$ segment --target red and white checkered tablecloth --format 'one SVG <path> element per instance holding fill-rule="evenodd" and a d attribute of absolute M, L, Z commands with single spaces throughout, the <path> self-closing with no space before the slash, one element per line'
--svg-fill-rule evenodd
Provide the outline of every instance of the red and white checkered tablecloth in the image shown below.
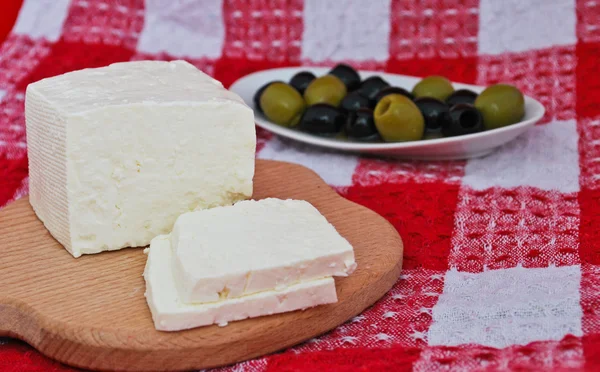
<path fill-rule="evenodd" d="M 364 313 L 327 334 L 286 351 L 218 371 L 329 371 L 582 370 L 600 370 L 600 64 L 600 0 L 207 0 L 24 0 L 16 24 L 0 48 L 0 206 L 27 193 L 27 161 L 23 110 L 24 90 L 28 83 L 71 70 L 129 60 L 185 58 L 227 85 L 247 73 L 267 68 L 292 65 L 333 65 L 342 60 L 358 67 L 419 76 L 441 74 L 460 82 L 487 84 L 503 81 L 513 83 L 545 104 L 547 112 L 540 125 L 487 157 L 465 161 L 427 163 L 385 160 L 329 152 L 284 140 L 259 129 L 258 157 L 296 162 L 313 169 L 343 196 L 379 212 L 397 228 L 406 243 L 403 273 L 389 294 Z M 0 369 L 20 371 L 70 370 L 19 342 L 5 338 L 0 346 Z"/>

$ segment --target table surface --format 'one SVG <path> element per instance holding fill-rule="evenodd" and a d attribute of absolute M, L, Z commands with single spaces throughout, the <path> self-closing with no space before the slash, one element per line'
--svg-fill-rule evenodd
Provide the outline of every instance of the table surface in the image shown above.
<path fill-rule="evenodd" d="M 259 129 L 257 157 L 295 162 L 313 169 L 342 196 L 368 207 L 388 219 L 403 237 L 405 248 L 403 272 L 393 289 L 372 308 L 331 332 L 289 350 L 225 368 L 219 371 L 372 370 L 600 370 L 600 248 L 597 225 L 600 220 L 600 83 L 597 60 L 600 49 L 600 1 L 566 0 L 539 2 L 480 0 L 442 1 L 381 0 L 376 2 L 303 0 L 211 0 L 201 3 L 149 0 L 24 0 L 17 22 L 0 47 L 0 207 L 28 193 L 25 123 L 23 112 L 25 86 L 32 81 L 77 69 L 102 66 L 113 62 L 144 59 L 186 59 L 228 86 L 244 74 L 267 68 L 300 65 L 332 66 L 342 60 L 356 67 L 419 76 L 442 74 L 455 81 L 487 85 L 499 82 L 510 82 L 546 105 L 546 115 L 537 127 L 487 157 L 465 161 L 443 162 L 398 161 L 329 152 L 279 138 Z M 26 344 L 10 339 L 1 339 L 0 370 L 71 370 L 42 356 Z M 16 15 L 21 1 L 8 0 L 0 4 L 0 37 L 11 28 L 10 14 Z"/>

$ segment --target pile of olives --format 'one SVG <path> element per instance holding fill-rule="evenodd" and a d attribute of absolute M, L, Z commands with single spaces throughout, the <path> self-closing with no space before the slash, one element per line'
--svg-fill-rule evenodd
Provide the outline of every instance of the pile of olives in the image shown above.
<path fill-rule="evenodd" d="M 255 93 L 254 102 L 256 108 L 274 123 L 321 136 L 346 137 L 351 140 L 398 142 L 464 135 L 502 127 L 519 122 L 524 117 L 524 96 L 515 86 L 504 84 L 491 85 L 480 94 L 465 89 L 455 90 L 450 81 L 443 76 L 429 76 L 418 82 L 410 92 L 402 87 L 394 87 L 379 76 L 373 76 L 362 80 L 356 70 L 345 64 L 339 64 L 323 76 L 318 77 L 306 70 L 295 74 L 288 83 L 281 81 L 273 81 L 264 85 Z"/>

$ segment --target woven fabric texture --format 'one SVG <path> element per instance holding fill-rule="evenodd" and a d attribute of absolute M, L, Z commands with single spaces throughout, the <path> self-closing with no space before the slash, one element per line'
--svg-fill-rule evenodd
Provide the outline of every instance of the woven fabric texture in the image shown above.
<path fill-rule="evenodd" d="M 333 66 L 342 60 L 356 67 L 419 76 L 442 74 L 455 81 L 485 85 L 500 82 L 511 82 L 546 105 L 546 115 L 536 127 L 487 157 L 465 161 L 443 162 L 394 161 L 330 152 L 279 138 L 259 129 L 257 157 L 295 162 L 310 167 L 343 196 L 376 211 L 396 226 L 406 245 L 402 275 L 389 293 L 365 312 L 333 331 L 288 350 L 215 371 L 417 371 L 600 370 L 600 115 L 600 1 L 590 0 L 212 0 L 24 0 L 13 28 L 0 46 L 0 207 L 27 193 L 27 145 L 23 112 L 25 87 L 33 81 L 80 68 L 103 66 L 117 61 L 186 59 L 227 86 L 245 74 L 266 68 L 301 65 Z M 19 371 L 66 371 L 72 369 L 50 360 L 22 342 L 3 338 L 0 345 L 0 370 Z M 15 8 L 2 2 L 0 13 Z"/>

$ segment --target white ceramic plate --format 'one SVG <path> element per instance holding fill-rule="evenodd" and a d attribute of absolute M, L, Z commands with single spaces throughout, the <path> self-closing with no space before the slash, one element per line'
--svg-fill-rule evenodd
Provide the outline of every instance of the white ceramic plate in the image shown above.
<path fill-rule="evenodd" d="M 257 125 L 278 135 L 302 142 L 335 150 L 364 153 L 414 159 L 429 160 L 463 159 L 487 155 L 500 146 L 512 140 L 527 130 L 543 117 L 545 109 L 541 103 L 531 97 L 525 96 L 525 116 L 521 122 L 503 128 L 462 136 L 410 142 L 390 143 L 360 143 L 337 139 L 325 138 L 291 129 L 276 124 L 270 121 L 256 110 L 253 103 L 253 97 L 256 91 L 265 83 L 276 80 L 289 81 L 292 76 L 300 71 L 312 71 L 317 77 L 326 74 L 331 68 L 315 67 L 292 67 L 272 69 L 256 72 L 243 77 L 235 82 L 229 89 L 241 96 L 246 103 L 255 110 L 255 120 Z M 393 86 L 398 86 L 410 90 L 421 79 L 417 77 L 361 70 L 360 74 L 362 79 L 375 75 L 379 75 Z M 455 89 L 470 89 L 479 93 L 486 87 L 457 83 L 453 83 Z"/>

